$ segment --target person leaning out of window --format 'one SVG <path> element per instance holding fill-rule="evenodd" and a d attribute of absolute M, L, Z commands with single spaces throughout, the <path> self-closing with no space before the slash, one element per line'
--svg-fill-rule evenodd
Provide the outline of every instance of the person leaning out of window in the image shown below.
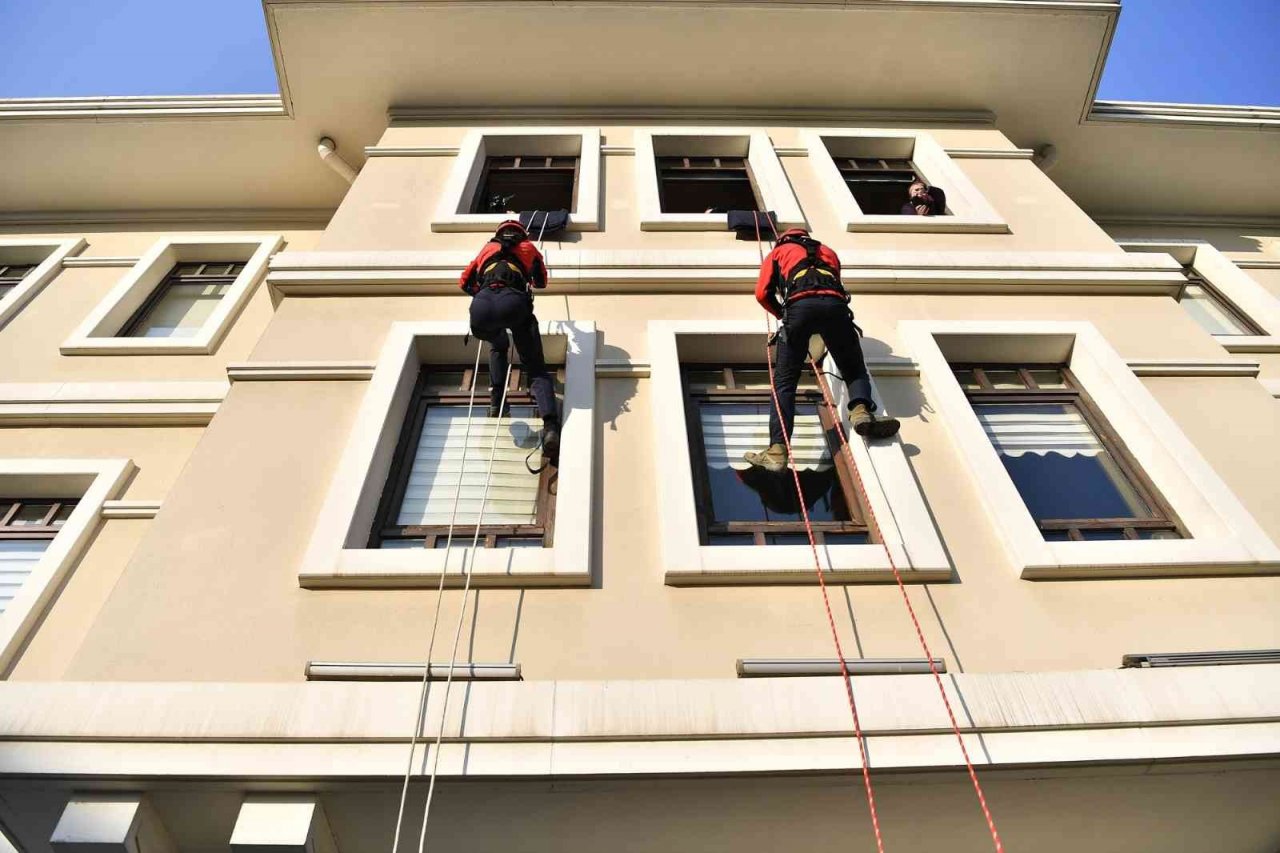
<path fill-rule="evenodd" d="M 900 215 L 927 216 L 942 215 L 946 213 L 946 194 L 940 187 L 931 186 L 922 179 L 917 178 L 909 187 L 909 197 L 900 210 Z"/>

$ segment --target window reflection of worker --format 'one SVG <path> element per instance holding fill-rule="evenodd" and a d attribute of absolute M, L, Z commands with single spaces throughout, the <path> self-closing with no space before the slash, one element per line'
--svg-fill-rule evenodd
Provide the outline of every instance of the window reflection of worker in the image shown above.
<path fill-rule="evenodd" d="M 772 472 L 786 468 L 788 459 L 786 444 L 793 430 L 797 384 L 808 355 L 809 338 L 820 334 L 848 388 L 850 418 L 855 432 L 869 439 L 885 439 L 897 433 L 900 423 L 894 418 L 876 418 L 871 383 L 840 274 L 840 262 L 835 252 L 810 236 L 806 230 L 797 228 L 785 231 L 761 266 L 755 294 L 762 308 L 781 319 L 774 376 L 777 405 L 770 410 L 770 445 L 766 450 L 747 452 L 745 460 Z"/>
<path fill-rule="evenodd" d="M 901 215 L 935 216 L 944 214 L 946 210 L 946 198 L 945 193 L 941 188 L 929 186 L 925 181 L 917 179 L 910 185 L 908 201 L 904 203 L 900 211 Z"/>
<path fill-rule="evenodd" d="M 543 424 L 542 444 L 545 458 L 555 460 L 558 455 L 560 424 L 551 378 L 546 366 L 537 320 L 533 313 L 532 289 L 544 289 L 548 283 L 544 259 L 519 221 L 509 220 L 501 224 L 495 234 L 463 272 L 459 281 L 459 287 L 473 296 L 470 308 L 471 334 L 489 343 L 490 417 L 499 417 L 503 394 L 503 380 L 509 368 L 509 344 L 513 341 L 529 380 L 529 386 Z"/>

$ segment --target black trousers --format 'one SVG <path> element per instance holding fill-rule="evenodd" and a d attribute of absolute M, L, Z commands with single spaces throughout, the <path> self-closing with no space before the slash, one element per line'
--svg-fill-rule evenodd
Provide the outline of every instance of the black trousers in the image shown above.
<path fill-rule="evenodd" d="M 502 400 L 502 384 L 509 366 L 509 347 L 513 340 L 528 379 L 528 384 L 535 399 L 539 415 L 545 420 L 558 418 L 552 381 L 546 367 L 537 320 L 533 313 L 531 301 L 525 294 L 507 287 L 483 288 L 474 296 L 470 308 L 471 335 L 490 344 L 489 363 L 492 405 L 497 406 Z"/>
<path fill-rule="evenodd" d="M 770 408 L 770 444 L 784 444 L 784 435 L 789 438 L 794 427 L 795 399 L 798 380 L 808 358 L 808 342 L 815 333 L 821 336 L 848 388 L 850 404 L 861 402 L 874 411 L 870 379 L 850 310 L 844 300 L 833 296 L 814 296 L 793 301 L 788 305 L 784 336 L 779 339 L 775 369 L 775 386 L 782 415 L 781 423 L 776 408 Z"/>

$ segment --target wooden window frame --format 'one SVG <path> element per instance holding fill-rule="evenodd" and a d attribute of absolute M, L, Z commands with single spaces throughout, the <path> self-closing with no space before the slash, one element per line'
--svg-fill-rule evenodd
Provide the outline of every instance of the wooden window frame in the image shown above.
<path fill-rule="evenodd" d="M 1138 530 L 1167 531 L 1184 540 L 1191 537 L 1168 504 L 1138 466 L 1118 435 L 1111 427 L 1067 366 L 1060 364 L 1005 364 L 985 362 L 957 362 L 950 365 L 954 375 L 964 371 L 971 372 L 980 389 L 967 388 L 962 380 L 960 384 L 971 407 L 976 403 L 1065 403 L 1074 405 L 1130 486 L 1152 511 L 1153 518 L 1094 518 L 1033 520 L 1042 534 L 1066 531 L 1069 541 L 1087 541 L 1084 531 L 1121 532 L 1126 540 L 1139 540 Z M 986 374 L 987 370 L 1017 372 L 1025 387 L 1021 389 L 996 389 Z M 1067 388 L 1041 389 L 1035 380 L 1032 371 L 1051 371 L 1060 373 Z"/>
<path fill-rule="evenodd" d="M 564 173 L 570 171 L 570 167 L 565 165 L 555 165 L 554 161 L 572 160 L 572 177 L 570 189 L 570 211 L 577 195 L 581 166 L 581 157 L 574 155 L 559 156 L 543 155 L 488 155 L 485 159 L 470 209 L 470 214 L 484 214 L 503 213 L 507 211 L 486 211 L 481 209 L 484 205 L 490 178 L 493 173 L 507 171 Z M 511 166 L 498 165 L 497 161 L 515 161 Z"/>
<path fill-rule="evenodd" d="M 717 522 L 714 518 L 714 502 L 709 479 L 699 409 L 703 402 L 728 403 L 773 404 L 770 390 L 736 389 L 735 370 L 767 370 L 765 366 L 757 364 L 737 364 L 722 367 L 726 388 L 692 390 L 688 373 L 712 370 L 708 365 L 681 364 L 681 380 L 693 475 L 699 541 L 702 546 L 710 545 L 710 536 L 751 534 L 755 546 L 768 546 L 767 536 L 806 534 L 804 520 L 792 522 L 742 521 Z M 839 543 L 844 544 L 874 544 L 878 542 L 866 520 L 867 512 L 856 485 L 856 476 L 850 466 L 848 455 L 842 452 L 834 423 L 826 407 L 820 389 L 797 388 L 796 406 L 815 404 L 836 472 L 842 498 L 850 516 L 849 521 L 815 521 L 811 523 L 817 546 L 825 545 L 825 535 L 866 535 L 866 543 Z"/>
<path fill-rule="evenodd" d="M 179 261 L 170 270 L 117 333 L 116 337 L 126 338 L 137 337 L 136 333 L 149 316 L 159 306 L 174 284 L 223 284 L 229 289 L 244 270 L 245 262 L 235 261 Z M 204 274 L 204 267 L 213 266 L 233 269 L 232 273 Z M 179 268 L 199 264 L 201 269 L 196 273 L 184 275 L 178 273 Z M 220 298 L 226 298 L 225 292 Z"/>
<path fill-rule="evenodd" d="M 666 180 L 670 177 L 675 177 L 681 172 L 743 172 L 753 197 L 756 210 L 766 210 L 765 205 L 748 157 L 708 155 L 704 156 L 685 156 L 663 155 L 655 157 L 655 169 L 657 178 L 659 210 L 663 213 L 670 213 L 667 209 L 667 191 Z"/>
<path fill-rule="evenodd" d="M 428 409 L 433 406 L 465 407 L 470 399 L 473 367 L 464 365 L 424 365 L 419 372 L 370 533 L 369 548 L 380 549 L 385 541 L 423 538 L 424 549 L 434 549 L 448 538 L 449 525 L 396 525 L 394 520 L 402 502 Z M 529 525 L 479 525 L 479 543 L 486 548 L 506 547 L 506 540 L 537 541 L 540 547 L 549 548 L 554 545 L 555 497 L 557 490 L 557 467 L 548 463 L 540 472 L 536 502 L 537 522 Z M 512 365 L 507 390 L 507 404 L 511 407 L 536 405 L 533 396 L 526 386 L 523 370 L 517 365 Z M 457 388 L 445 390 L 429 386 L 431 374 L 460 373 L 462 378 Z M 469 545 L 476 534 L 476 524 L 468 523 L 454 525 L 453 542 Z M 477 383 L 475 405 L 484 413 L 489 405 L 488 384 L 482 390 Z"/>
<path fill-rule="evenodd" d="M 54 524 L 54 520 L 64 506 L 75 507 L 79 502 L 79 498 L 34 498 L 6 497 L 0 499 L 0 540 L 52 540 L 63 527 L 63 523 Z M 25 504 L 49 504 L 51 508 L 44 516 L 40 525 L 12 525 L 13 519 Z"/>
<path fill-rule="evenodd" d="M 1182 269 L 1186 282 L 1179 291 L 1176 301 L 1180 304 L 1183 300 L 1187 284 L 1200 287 L 1216 301 L 1221 309 L 1246 331 L 1240 332 L 1210 332 L 1217 337 L 1234 337 L 1265 336 L 1267 333 L 1238 308 L 1231 299 L 1194 268 L 1194 265 L 1184 265 Z"/>

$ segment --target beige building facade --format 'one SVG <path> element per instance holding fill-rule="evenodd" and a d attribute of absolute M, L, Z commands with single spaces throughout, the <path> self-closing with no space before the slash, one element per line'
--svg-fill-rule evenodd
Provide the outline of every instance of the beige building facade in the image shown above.
<path fill-rule="evenodd" d="M 16 850 L 331 850 L 455 850 L 763 851 L 801 847 L 876 850 L 861 766 L 866 756 L 885 850 L 994 849 L 957 737 L 963 742 L 1006 850 L 1280 851 L 1280 248 L 1280 219 L 1255 188 L 1280 176 L 1280 114 L 1270 109 L 1100 102 L 1094 96 L 1120 4 L 1047 0 L 825 2 L 455 3 L 264 0 L 281 96 L 0 102 L 0 353 L 0 664 L 0 829 Z M 754 481 L 733 453 L 767 436 L 766 320 L 752 295 L 764 245 L 728 232 L 715 193 L 739 193 L 838 250 L 879 403 L 903 425 L 892 441 L 842 445 L 813 378 L 805 382 L 797 433 L 818 449 L 799 468 L 819 539 L 811 549 L 794 493 Z M 541 240 L 552 282 L 535 306 L 565 419 L 559 466 L 525 476 L 537 429 L 518 397 L 510 419 L 464 416 L 478 352 L 457 275 L 504 217 L 485 201 L 531 162 L 569 200 L 570 226 Z M 915 218 L 878 207 L 905 170 L 947 190 L 946 213 Z M 472 46 L 509 30 L 542 52 L 537 62 L 476 63 Z M 796 76 L 768 57 L 820 34 L 839 43 Z M 862 738 L 855 736 L 831 634 L 834 625 L 851 672 Z M 907 38 L 947 45 L 934 68 L 901 61 Z"/>

